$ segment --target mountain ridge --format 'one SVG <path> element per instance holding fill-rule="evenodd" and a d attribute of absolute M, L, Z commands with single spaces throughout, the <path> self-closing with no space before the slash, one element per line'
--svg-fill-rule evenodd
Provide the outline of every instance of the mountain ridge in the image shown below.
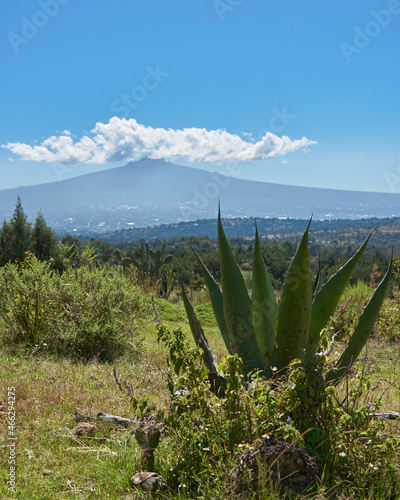
<path fill-rule="evenodd" d="M 326 188 L 302 187 L 240 179 L 215 172 L 210 172 L 194 167 L 186 167 L 162 160 L 143 159 L 119 167 L 81 175 L 69 179 L 31 186 L 23 186 L 0 191 L 0 217 L 7 218 L 11 216 L 18 194 L 30 221 L 34 218 L 39 210 L 43 212 L 47 221 L 59 234 L 72 231 L 79 234 L 91 232 L 98 233 L 133 227 L 142 227 L 215 217 L 220 199 L 223 217 L 286 217 L 307 220 L 314 212 L 314 217 L 320 219 L 356 219 L 370 217 L 400 217 L 400 194 L 337 190 Z"/>

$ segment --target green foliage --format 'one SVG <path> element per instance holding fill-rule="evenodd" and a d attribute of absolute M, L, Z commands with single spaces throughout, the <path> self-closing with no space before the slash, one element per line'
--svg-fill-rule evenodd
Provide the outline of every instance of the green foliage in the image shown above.
<path fill-rule="evenodd" d="M 238 353 L 243 361 L 244 369 L 247 373 L 254 370 L 263 370 L 265 363 L 263 356 L 258 346 L 252 324 L 252 316 L 251 301 L 241 272 L 228 241 L 222 228 L 222 221 L 219 213 L 218 224 L 218 230 L 221 268 L 222 292 L 223 303 L 222 304 L 224 317 L 228 334 L 229 342 L 231 349 L 227 352 Z M 221 309 L 216 309 L 216 316 L 221 314 Z"/>
<path fill-rule="evenodd" d="M 356 284 L 347 286 L 340 299 L 340 304 L 332 317 L 329 325 L 332 331 L 337 334 L 338 340 L 347 341 L 354 332 L 355 327 L 362 312 L 374 290 L 371 286 L 359 280 Z M 382 310 L 386 307 L 383 304 Z"/>
<path fill-rule="evenodd" d="M 23 210 L 20 198 L 18 197 L 12 218 L 9 222 L 4 221 L 0 233 L 0 266 L 4 265 L 8 262 L 23 262 L 26 252 L 31 251 L 39 260 L 48 261 L 52 260 L 53 266 L 58 259 L 59 253 L 59 244 L 56 235 L 46 224 L 43 214 L 39 213 L 33 226 L 27 222 L 27 217 Z"/>
<path fill-rule="evenodd" d="M 51 258 L 56 258 L 59 253 L 59 244 L 56 235 L 46 223 L 43 214 L 39 212 L 32 229 L 30 246 L 29 250 L 40 260 L 45 261 L 50 261 Z"/>
<path fill-rule="evenodd" d="M 59 275 L 53 273 L 48 263 L 38 261 L 31 253 L 20 265 L 8 263 L 0 271 L 0 315 L 7 329 L 5 334 L 5 338 L 14 342 L 33 346 L 41 342 L 47 342 L 53 335 L 53 329 L 57 327 L 57 318 L 61 313 L 57 310 L 58 304 L 57 292 L 61 287 L 61 279 Z"/>
<path fill-rule="evenodd" d="M 400 310 L 399 306 L 400 302 L 400 291 L 398 287 L 395 287 L 392 291 L 392 296 L 386 299 L 382 307 L 378 321 L 378 327 L 380 336 L 387 339 L 392 342 L 398 342 L 400 339 Z"/>
<path fill-rule="evenodd" d="M 92 248 L 93 248 L 96 255 L 96 261 L 100 263 L 105 264 L 109 263 L 112 259 L 114 255 L 115 249 L 113 245 L 108 242 L 101 239 L 95 239 L 91 238 L 87 243 Z"/>
<path fill-rule="evenodd" d="M 165 264 L 170 264 L 172 260 L 172 256 L 168 255 L 164 256 L 165 246 L 165 242 L 162 242 L 160 248 L 153 250 L 150 248 L 148 243 L 142 242 L 141 246 L 136 253 L 137 257 L 132 259 L 133 264 L 144 276 L 153 278 L 160 279 L 161 275 L 161 269 Z"/>
<path fill-rule="evenodd" d="M 194 307 L 194 308 L 196 315 L 201 323 L 206 325 L 209 326 L 217 326 L 216 320 L 213 311 L 212 304 L 209 302 L 205 302 L 203 303 L 198 305 Z"/>
<path fill-rule="evenodd" d="M 165 255 L 165 242 L 161 242 L 160 247 L 154 250 L 146 242 L 142 241 L 140 249 L 130 250 L 127 257 L 123 258 L 120 252 L 116 249 L 116 256 L 119 263 L 125 268 L 132 264 L 136 268 L 137 276 L 147 287 L 157 287 L 157 295 L 168 298 L 173 289 L 175 280 L 175 274 L 168 265 L 172 263 L 172 255 Z"/>
<path fill-rule="evenodd" d="M 14 262 L 23 260 L 25 256 L 25 252 L 29 250 L 31 233 L 31 227 L 24 212 L 22 207 L 19 195 L 17 201 L 13 215 L 9 223 L 4 220 L 0 238 L 1 245 L 0 252 L 0 265 L 4 265 L 5 263 L 10 261 Z"/>
<path fill-rule="evenodd" d="M 385 300 L 378 321 L 379 334 L 392 342 L 400 340 L 400 288 L 398 284 L 400 275 L 400 255 L 394 256 L 394 273 L 396 280 L 396 284 L 393 286 L 391 295 Z M 375 271 L 370 275 L 372 284 L 375 280 Z"/>
<path fill-rule="evenodd" d="M 277 322 L 278 308 L 277 302 L 270 278 L 265 266 L 262 255 L 258 232 L 256 227 L 255 247 L 254 249 L 253 270 L 252 309 L 252 323 L 259 348 L 270 360 L 274 345 L 274 336 Z"/>
<path fill-rule="evenodd" d="M 221 333 L 227 346 L 228 352 L 238 354 L 242 360 L 245 374 L 257 370 L 271 376 L 271 369 L 283 370 L 295 362 L 303 362 L 308 365 L 317 363 L 318 356 L 317 352 L 321 347 L 321 335 L 324 331 L 339 302 L 341 296 L 350 278 L 367 245 L 369 237 L 351 259 L 331 277 L 325 285 L 317 284 L 313 291 L 313 279 L 310 265 L 309 242 L 309 222 L 288 270 L 282 291 L 280 304 L 277 312 L 270 280 L 261 253 L 257 231 L 253 271 L 253 296 L 250 300 L 244 279 L 224 232 L 219 213 L 218 226 L 222 288 L 221 292 L 205 266 L 200 262 L 203 275 L 210 292 L 210 297 Z M 362 313 L 351 338 L 336 367 L 332 367 L 326 379 L 336 384 L 352 365 L 371 334 L 381 306 L 388 288 L 392 266 L 391 262 L 385 276 Z"/>
<path fill-rule="evenodd" d="M 329 280 L 315 295 L 313 299 L 313 303 L 311 319 L 309 329 L 308 340 L 306 348 L 309 355 L 315 355 L 319 345 L 321 332 L 326 325 L 329 319 L 334 313 L 338 305 L 340 299 L 361 257 L 365 250 L 371 235 L 370 234 L 363 244 L 353 257 L 346 262 L 335 274 L 331 276 Z"/>
<path fill-rule="evenodd" d="M 392 266 L 392 261 L 391 261 L 387 272 L 381 283 L 376 289 L 374 293 L 365 307 L 354 330 L 353 334 L 350 338 L 348 344 L 334 368 L 329 371 L 326 376 L 326 381 L 335 383 L 343 377 L 354 363 L 372 332 L 376 322 L 388 288 Z"/>
<path fill-rule="evenodd" d="M 344 394 L 333 387 L 328 387 L 318 393 L 319 401 L 319 418 L 317 426 L 311 427 L 311 431 L 305 437 L 306 444 L 316 455 L 328 483 L 337 483 L 338 478 L 351 486 L 352 491 L 359 491 L 355 498 L 396 498 L 391 496 L 399 487 L 399 475 L 396 465 L 396 450 L 399 444 L 398 436 L 392 432 L 390 423 L 383 417 L 373 417 L 381 408 L 381 401 L 376 397 L 366 361 L 358 362 L 356 374 L 353 378 L 347 377 Z M 298 399 L 304 397 L 304 389 L 298 392 Z M 382 481 L 388 481 L 384 487 Z M 379 491 L 384 492 L 381 497 Z M 303 421 L 302 426 L 308 423 Z M 302 405 L 298 403 L 299 410 Z"/>
<path fill-rule="evenodd" d="M 241 370 L 241 360 L 236 356 L 227 356 L 219 367 L 224 373 L 227 384 L 224 398 L 218 398 L 209 390 L 208 373 L 201 361 L 202 353 L 199 348 L 190 348 L 183 331 L 179 329 L 172 332 L 164 326 L 160 326 L 158 336 L 168 349 L 167 362 L 170 369 L 168 376 L 168 385 L 171 395 L 171 405 L 165 416 L 168 432 L 171 438 L 169 481 L 178 491 L 184 491 L 188 494 L 200 493 L 201 485 L 207 483 L 211 489 L 220 482 L 226 480 L 226 470 L 230 468 L 242 453 L 251 449 L 254 442 L 266 432 L 292 440 L 300 438 L 300 434 L 288 420 L 284 402 L 278 398 L 275 391 L 270 384 L 260 379 L 254 380 L 249 389 L 246 385 Z"/>
<path fill-rule="evenodd" d="M 371 498 L 379 486 L 380 478 L 384 476 L 391 486 L 381 490 L 397 492 L 399 487 L 399 474 L 396 468 L 396 450 L 400 442 L 394 434 L 389 437 L 390 425 L 385 419 L 371 417 L 371 412 L 379 412 L 381 402 L 374 400 L 367 363 L 358 363 L 355 377 L 346 381 L 347 392 L 343 393 L 333 386 L 324 387 L 322 375 L 325 368 L 321 364 L 313 374 L 305 366 L 291 367 L 278 382 L 256 376 L 249 384 L 242 373 L 242 361 L 237 355 L 224 357 L 219 367 L 226 380 L 226 389 L 223 397 L 217 397 L 210 390 L 207 371 L 203 365 L 201 349 L 190 348 L 182 329 L 173 331 L 159 325 L 158 338 L 167 347 L 168 382 L 172 402 L 164 415 L 166 440 L 165 449 L 166 456 L 158 463 L 165 463 L 166 476 L 173 490 L 189 497 L 201 496 L 205 490 L 215 492 L 214 497 L 224 498 L 222 492 L 232 486 L 229 471 L 246 451 L 254 451 L 261 440 L 269 436 L 295 442 L 317 458 L 321 491 L 334 487 L 344 492 L 350 483 L 354 491 L 360 491 L 358 498 Z M 251 498 L 270 498 L 272 484 L 260 482 L 258 491 Z"/>
<path fill-rule="evenodd" d="M 159 298 L 155 297 L 154 302 L 157 310 L 158 310 L 161 317 L 166 323 L 183 323 L 185 320 L 185 313 L 182 308 L 177 305 L 171 303 Z"/>
<path fill-rule="evenodd" d="M 124 258 L 119 250 L 115 250 L 115 256 L 118 262 L 122 267 L 123 272 L 125 272 L 129 267 L 132 263 L 132 259 L 128 257 L 126 258 Z"/>
<path fill-rule="evenodd" d="M 5 327 L 2 340 L 10 343 L 23 344 L 33 349 L 42 350 L 89 359 L 95 357 L 104 360 L 112 359 L 127 351 L 134 352 L 138 349 L 137 335 L 139 328 L 150 314 L 150 304 L 130 281 L 115 273 L 88 265 L 68 265 L 66 270 L 61 276 L 52 270 L 48 263 L 40 262 L 31 254 L 19 265 L 10 263 L 0 270 L 0 317 Z"/>
<path fill-rule="evenodd" d="M 275 334 L 275 343 L 270 366 L 276 367 L 280 370 L 286 367 L 294 360 L 298 360 L 303 361 L 308 343 L 309 329 L 312 316 L 312 278 L 309 259 L 308 236 L 310 221 L 288 270 L 282 291 L 281 300 L 278 311 L 278 316 Z"/>

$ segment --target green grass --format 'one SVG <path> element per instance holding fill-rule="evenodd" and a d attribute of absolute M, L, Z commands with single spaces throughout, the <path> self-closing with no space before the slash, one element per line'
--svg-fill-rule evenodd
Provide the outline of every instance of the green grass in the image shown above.
<path fill-rule="evenodd" d="M 39 351 L 31 357 L 27 351 L 3 348 L 0 354 L 0 400 L 4 403 L 7 398 L 7 387 L 15 385 L 17 397 L 17 496 L 9 495 L 6 486 L 9 451 L 7 447 L 0 448 L 0 498 L 42 499 L 132 499 L 133 490 L 129 480 L 141 467 L 141 452 L 129 429 L 97 422 L 95 436 L 77 439 L 70 434 L 76 424 L 74 412 L 94 416 L 101 411 L 133 419 L 135 413 L 130 402 L 118 388 L 113 377 L 113 365 L 96 361 L 86 363 L 56 358 L 48 353 Z M 169 393 L 167 389 L 167 370 L 164 345 L 158 345 L 155 325 L 142 331 L 143 351 L 136 359 L 121 359 L 116 363 L 119 376 L 132 384 L 134 396 L 139 399 L 146 397 L 160 409 L 169 406 Z M 360 359 L 368 357 L 368 361 L 358 361 L 354 368 L 355 375 L 368 371 L 372 382 L 370 390 L 363 395 L 366 403 L 381 400 L 380 411 L 400 411 L 400 349 L 398 345 L 371 339 Z M 367 491 L 343 481 L 332 487 L 322 478 L 315 492 L 306 498 L 317 500 L 338 499 L 373 499 L 400 498 L 400 489 L 394 497 L 383 471 Z M 209 342 L 218 360 L 227 353 L 215 324 L 209 303 L 196 305 L 196 311 L 202 321 Z M 182 306 L 156 300 L 165 323 L 175 327 L 181 324 L 191 338 Z M 166 476 L 177 458 L 171 454 L 170 437 L 165 437 L 156 452 L 156 471 Z M 204 499 L 237 498 L 230 491 L 228 483 L 221 482 L 219 488 L 210 490 L 204 485 Z M 6 412 L 0 412 L 0 447 L 7 444 L 7 427 Z M 397 435 L 400 430 L 398 421 L 390 421 L 383 436 Z M 271 492 L 259 496 L 267 500 L 291 497 Z M 167 492 L 158 498 L 186 498 L 183 494 Z M 134 498 L 150 498 L 147 494 L 134 491 Z M 344 396 L 346 388 L 343 383 L 341 390 Z M 47 476 L 43 471 L 52 471 Z"/>

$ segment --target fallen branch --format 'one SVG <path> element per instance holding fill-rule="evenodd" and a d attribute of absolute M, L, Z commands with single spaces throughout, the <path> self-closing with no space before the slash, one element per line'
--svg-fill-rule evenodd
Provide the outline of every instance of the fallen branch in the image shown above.
<path fill-rule="evenodd" d="M 388 413 L 370 413 L 369 416 L 373 418 L 389 419 L 390 420 L 400 419 L 400 413 L 394 412 L 390 412 Z"/>
<path fill-rule="evenodd" d="M 76 421 L 87 421 L 100 420 L 104 422 L 116 424 L 121 425 L 126 427 L 133 424 L 137 424 L 141 421 L 137 417 L 133 420 L 110 414 L 101 412 L 97 414 L 96 418 L 88 416 L 75 412 L 74 416 Z"/>
<path fill-rule="evenodd" d="M 126 426 L 137 423 L 137 421 L 136 420 L 132 420 L 125 418 L 106 413 L 99 412 L 97 415 L 97 420 L 102 420 L 102 421 L 116 424 Z"/>

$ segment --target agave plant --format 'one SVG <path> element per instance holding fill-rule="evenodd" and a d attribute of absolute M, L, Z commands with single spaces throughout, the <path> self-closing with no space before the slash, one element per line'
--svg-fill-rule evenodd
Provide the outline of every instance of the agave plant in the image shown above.
<path fill-rule="evenodd" d="M 244 374 L 260 371 L 269 376 L 276 370 L 280 371 L 295 363 L 310 363 L 321 355 L 321 340 L 325 327 L 337 308 L 341 296 L 370 239 L 372 232 L 353 257 L 331 277 L 324 286 L 321 282 L 321 273 L 313 280 L 310 264 L 308 241 L 310 220 L 288 270 L 282 290 L 280 301 L 278 305 L 262 255 L 258 231 L 256 225 L 251 298 L 246 287 L 244 279 L 223 229 L 220 211 L 218 217 L 218 237 L 220 256 L 222 291 L 196 252 L 196 257 L 201 267 L 217 322 L 228 352 L 239 355 L 242 360 Z M 337 384 L 356 360 L 371 334 L 389 285 L 392 266 L 392 258 L 387 272 L 367 304 L 343 353 L 333 369 L 326 373 L 325 382 Z M 202 347 L 208 371 L 216 374 L 216 366 L 202 329 L 183 289 L 183 297 L 192 332 L 197 343 Z"/>

